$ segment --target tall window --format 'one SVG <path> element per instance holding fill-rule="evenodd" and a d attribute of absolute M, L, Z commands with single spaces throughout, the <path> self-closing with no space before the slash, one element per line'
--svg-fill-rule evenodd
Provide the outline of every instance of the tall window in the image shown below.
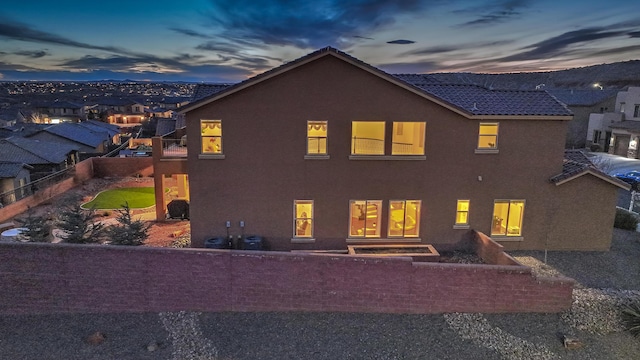
<path fill-rule="evenodd" d="M 384 121 L 352 121 L 352 134 L 351 155 L 384 155 L 385 123 Z"/>
<path fill-rule="evenodd" d="M 201 120 L 201 130 L 202 152 L 204 154 L 222 154 L 222 129 L 221 120 Z"/>
<path fill-rule="evenodd" d="M 524 208 L 525 204 L 524 200 L 495 200 L 494 205 L 493 220 L 491 230 L 491 235 L 506 236 L 521 236 L 523 216 Z"/>
<path fill-rule="evenodd" d="M 425 151 L 424 149 L 425 135 L 425 122 L 393 122 L 392 149 L 392 155 L 424 155 Z"/>
<path fill-rule="evenodd" d="M 382 208 L 382 200 L 352 200 L 350 203 L 350 226 L 349 237 L 380 237 L 380 228 Z"/>
<path fill-rule="evenodd" d="M 479 126 L 478 149 L 497 149 L 498 133 L 498 123 L 480 123 Z"/>
<path fill-rule="evenodd" d="M 458 200 L 457 203 L 456 215 L 455 224 L 458 225 L 468 225 L 469 223 L 469 209 L 470 201 L 468 200 Z"/>
<path fill-rule="evenodd" d="M 418 237 L 419 233 L 419 226 L 421 206 L 421 200 L 393 200 L 389 202 L 389 222 L 388 237 Z"/>
<path fill-rule="evenodd" d="M 307 121 L 307 154 L 312 155 L 326 155 L 328 150 L 327 149 L 327 121 Z"/>
<path fill-rule="evenodd" d="M 313 209 L 313 200 L 294 200 L 294 222 L 295 226 L 294 233 L 294 237 L 301 238 L 313 238 L 313 220 L 314 216 Z"/>
<path fill-rule="evenodd" d="M 634 113 L 633 117 L 640 117 L 640 105 L 635 105 L 634 108 Z"/>

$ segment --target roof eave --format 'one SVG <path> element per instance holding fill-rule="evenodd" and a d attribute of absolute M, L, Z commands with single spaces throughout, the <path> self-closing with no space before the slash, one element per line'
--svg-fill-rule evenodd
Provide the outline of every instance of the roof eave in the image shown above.
<path fill-rule="evenodd" d="M 631 190 L 631 185 L 611 177 L 607 175 L 596 172 L 590 169 L 585 169 L 584 171 L 580 172 L 569 177 L 561 180 L 555 183 L 556 186 L 558 186 L 578 178 L 586 174 L 592 175 L 613 185 L 625 190 Z"/>

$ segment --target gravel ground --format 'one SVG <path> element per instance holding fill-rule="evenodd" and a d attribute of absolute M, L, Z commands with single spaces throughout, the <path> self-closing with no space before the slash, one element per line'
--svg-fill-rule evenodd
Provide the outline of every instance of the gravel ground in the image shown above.
<path fill-rule="evenodd" d="M 570 252 L 550 252 L 544 265 L 544 252 L 511 252 L 513 256 L 532 267 L 536 273 L 551 276 L 560 274 L 575 278 L 579 283 L 574 293 L 574 305 L 570 311 L 559 314 L 457 314 L 411 315 L 333 313 L 181 313 L 40 315 L 0 317 L 0 359 L 168 359 L 172 360 L 309 359 L 496 359 L 504 360 L 541 359 L 601 360 L 640 359 L 640 340 L 622 331 L 618 310 L 622 304 L 640 300 L 640 233 L 615 230 L 612 251 L 607 253 Z M 562 342 L 563 336 L 575 337 L 584 345 L 573 350 L 564 349 Z M 104 343 L 97 345 L 88 344 L 85 338 L 98 331 L 106 336 Z"/>

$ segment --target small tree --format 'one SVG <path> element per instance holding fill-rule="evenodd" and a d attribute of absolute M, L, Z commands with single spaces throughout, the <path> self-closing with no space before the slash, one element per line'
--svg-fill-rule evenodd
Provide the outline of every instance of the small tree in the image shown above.
<path fill-rule="evenodd" d="M 50 242 L 51 236 L 52 224 L 43 216 L 36 215 L 30 206 L 28 209 L 26 218 L 15 220 L 20 223 L 22 227 L 27 230 L 20 231 L 19 238 L 33 242 Z"/>
<path fill-rule="evenodd" d="M 116 210 L 118 213 L 117 220 L 119 224 L 110 226 L 107 230 L 107 234 L 110 239 L 112 244 L 121 245 L 133 245 L 135 246 L 142 245 L 148 237 L 148 231 L 152 224 L 143 221 L 139 219 L 133 220 L 128 202 L 124 203 L 121 209 Z"/>
<path fill-rule="evenodd" d="M 67 242 L 72 243 L 100 243 L 104 234 L 104 225 L 99 222 L 94 222 L 95 213 L 95 209 L 87 210 L 83 209 L 78 198 L 69 198 L 64 200 L 60 209 L 59 218 L 57 224 L 60 229 L 64 231 L 64 234 L 60 236 Z"/>

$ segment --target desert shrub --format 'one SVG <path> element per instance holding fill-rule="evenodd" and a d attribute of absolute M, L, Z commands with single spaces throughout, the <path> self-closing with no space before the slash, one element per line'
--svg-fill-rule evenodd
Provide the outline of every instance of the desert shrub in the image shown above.
<path fill-rule="evenodd" d="M 191 240 L 189 235 L 184 235 L 172 241 L 171 246 L 171 247 L 176 248 L 187 248 L 191 247 Z"/>
<path fill-rule="evenodd" d="M 601 146 L 598 144 L 591 144 L 590 147 L 590 151 L 593 152 L 597 152 L 601 151 Z"/>
<path fill-rule="evenodd" d="M 111 240 L 111 244 L 120 245 L 133 245 L 135 246 L 142 245 L 148 237 L 148 231 L 152 224 L 139 220 L 133 220 L 129 205 L 125 202 L 120 209 L 116 210 L 118 213 L 117 220 L 119 224 L 110 226 L 106 231 L 107 235 Z"/>
<path fill-rule="evenodd" d="M 77 197 L 70 197 L 62 200 L 58 210 L 59 214 L 57 225 L 65 234 L 61 236 L 66 242 L 73 243 L 98 243 L 102 241 L 104 233 L 104 224 L 94 221 L 95 215 L 95 210 L 86 210 L 81 207 L 81 199 Z"/>
<path fill-rule="evenodd" d="M 26 228 L 26 230 L 22 231 L 19 236 L 22 239 L 33 242 L 49 242 L 51 238 L 52 223 L 45 216 L 35 215 L 34 210 L 29 207 L 25 218 L 15 220 L 21 224 L 21 227 Z"/>
<path fill-rule="evenodd" d="M 625 328 L 628 331 L 635 337 L 640 337 L 640 301 L 630 305 L 625 306 L 622 311 L 622 321 Z"/>
<path fill-rule="evenodd" d="M 633 214 L 625 210 L 621 209 L 617 209 L 614 223 L 614 227 L 627 230 L 635 230 L 638 224 L 638 218 Z"/>

